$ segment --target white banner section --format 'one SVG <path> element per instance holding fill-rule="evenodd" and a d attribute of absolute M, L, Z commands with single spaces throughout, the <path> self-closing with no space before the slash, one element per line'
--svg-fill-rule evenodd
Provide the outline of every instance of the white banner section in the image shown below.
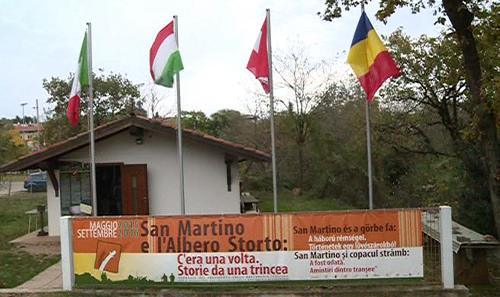
<path fill-rule="evenodd" d="M 422 247 L 410 248 L 334 250 L 302 251 L 201 253 L 187 253 L 149 254 L 131 253 L 122 255 L 122 261 L 131 264 L 120 267 L 120 274 L 111 273 L 106 274 L 109 279 L 121 279 L 127 275 L 149 275 L 148 279 L 155 281 L 160 281 L 166 277 L 175 282 L 254 281 L 295 280 L 334 279 L 401 278 L 423 277 L 423 258 Z M 75 260 L 78 261 L 79 253 L 75 253 Z M 85 271 L 74 271 L 78 274 Z"/>

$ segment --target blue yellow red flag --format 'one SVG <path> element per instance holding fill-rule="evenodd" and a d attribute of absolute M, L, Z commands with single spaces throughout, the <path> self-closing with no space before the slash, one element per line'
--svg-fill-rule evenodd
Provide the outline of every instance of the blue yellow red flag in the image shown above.
<path fill-rule="evenodd" d="M 400 71 L 395 62 L 383 44 L 380 38 L 373 27 L 365 12 L 363 11 L 359 20 L 352 42 L 347 61 L 350 65 L 367 95 L 367 100 L 371 102 L 376 92 L 385 81 L 391 77 L 396 77 L 400 75 Z"/>

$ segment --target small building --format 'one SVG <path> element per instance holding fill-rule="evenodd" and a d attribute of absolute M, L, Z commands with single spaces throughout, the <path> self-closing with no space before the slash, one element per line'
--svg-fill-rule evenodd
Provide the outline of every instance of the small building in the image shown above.
<path fill-rule="evenodd" d="M 487 284 L 492 282 L 494 278 L 499 278 L 495 275 L 499 270 L 500 263 L 498 260 L 500 253 L 500 242 L 490 235 L 483 235 L 452 220 L 452 232 L 454 259 L 454 264 L 455 278 L 457 283 L 468 285 L 475 284 Z M 439 223 L 439 213 L 429 213 L 423 216 L 424 233 L 434 240 L 438 243 L 440 238 Z"/>
<path fill-rule="evenodd" d="M 97 215 L 177 215 L 181 213 L 179 164 L 176 139 L 177 131 L 175 127 L 167 123 L 138 116 L 126 117 L 95 128 L 95 147 L 97 210 Z M 240 192 L 239 161 L 250 160 L 267 162 L 271 159 L 268 154 L 239 144 L 187 129 L 183 129 L 184 175 L 185 209 L 187 214 L 229 214 L 240 213 Z M 47 186 L 48 226 L 49 235 L 59 235 L 59 216 L 82 214 L 84 205 L 92 205 L 89 163 L 89 133 L 86 132 L 15 160 L 0 167 L 0 172 L 40 169 L 46 171 L 50 181 Z"/>
<path fill-rule="evenodd" d="M 36 123 L 34 124 L 16 124 L 14 125 L 14 129 L 18 131 L 21 137 L 24 141 L 30 150 L 34 150 L 39 148 L 40 145 L 39 140 L 40 142 L 39 136 L 43 131 L 43 125 L 40 123 Z"/>
<path fill-rule="evenodd" d="M 260 213 L 259 202 L 259 200 L 249 192 L 242 192 L 241 195 L 241 213 Z"/>

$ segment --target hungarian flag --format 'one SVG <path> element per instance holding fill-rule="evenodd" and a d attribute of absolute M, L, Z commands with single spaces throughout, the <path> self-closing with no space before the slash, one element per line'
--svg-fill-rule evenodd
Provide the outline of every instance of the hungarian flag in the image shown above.
<path fill-rule="evenodd" d="M 352 42 L 347 61 L 350 65 L 367 95 L 367 100 L 371 102 L 376 92 L 385 81 L 391 77 L 396 77 L 400 75 L 400 71 L 393 59 L 383 44 L 380 38 L 373 27 L 365 12 L 363 11 L 359 20 Z"/>
<path fill-rule="evenodd" d="M 85 33 L 83 42 L 81 47 L 80 54 L 78 62 L 78 67 L 75 73 L 66 114 L 68 121 L 71 125 L 71 126 L 76 127 L 79 121 L 81 88 L 89 86 L 88 58 L 87 51 L 87 33 Z"/>
<path fill-rule="evenodd" d="M 255 78 L 260 82 L 266 94 L 270 92 L 269 77 L 268 47 L 267 44 L 267 16 L 262 26 L 262 27 L 250 56 L 247 66 L 247 69 L 254 74 Z"/>
<path fill-rule="evenodd" d="M 66 112 L 66 116 L 70 125 L 74 127 L 78 124 L 78 120 L 80 117 L 80 98 L 82 87 L 89 87 L 89 67 L 87 53 L 87 32 L 85 32 L 85 36 L 83 38 L 82 48 L 80 50 L 80 56 L 78 59 L 78 67 L 75 72 L 75 76 L 73 79 L 73 85 L 71 88 L 71 93 L 69 96 L 68 109 Z"/>
<path fill-rule="evenodd" d="M 150 49 L 150 71 L 152 78 L 156 84 L 171 88 L 173 85 L 174 79 L 174 75 L 184 69 L 182 61 L 175 37 L 174 30 L 174 22 L 172 21 L 158 33 Z"/>

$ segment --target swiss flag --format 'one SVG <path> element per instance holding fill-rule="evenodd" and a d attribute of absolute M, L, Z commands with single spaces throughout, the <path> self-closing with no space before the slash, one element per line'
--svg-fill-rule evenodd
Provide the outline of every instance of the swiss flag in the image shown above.
<path fill-rule="evenodd" d="M 269 79 L 268 47 L 267 44 L 267 16 L 263 24 L 260 32 L 250 56 L 247 66 L 247 69 L 254 74 L 255 78 L 260 82 L 266 94 L 270 92 Z"/>

